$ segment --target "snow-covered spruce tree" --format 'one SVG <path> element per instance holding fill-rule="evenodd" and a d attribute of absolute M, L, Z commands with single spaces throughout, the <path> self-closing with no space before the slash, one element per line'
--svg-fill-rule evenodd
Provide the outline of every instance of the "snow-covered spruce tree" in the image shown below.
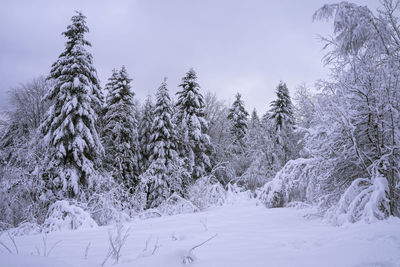
<path fill-rule="evenodd" d="M 232 105 L 226 118 L 228 119 L 229 125 L 230 137 L 229 135 L 230 142 L 226 150 L 226 166 L 227 174 L 229 174 L 230 178 L 229 180 L 233 180 L 237 181 L 243 174 L 249 166 L 251 162 L 249 157 L 247 157 L 246 144 L 244 140 L 248 130 L 247 121 L 248 112 L 245 110 L 243 102 L 241 99 L 241 95 L 238 92 L 235 97 L 236 99 Z M 239 182 L 243 185 L 242 181 Z"/>
<path fill-rule="evenodd" d="M 125 67 L 123 66 L 120 71 L 114 70 L 106 86 L 108 93 L 104 110 L 102 138 L 105 154 L 103 163 L 106 169 L 112 173 L 116 181 L 123 184 L 132 191 L 138 183 L 137 179 L 139 174 L 138 159 L 138 148 L 137 121 L 134 112 L 134 103 L 133 99 L 134 95 L 130 84 L 132 79 L 129 78 Z"/>
<path fill-rule="evenodd" d="M 150 146 L 150 154 L 149 159 L 150 165 L 148 169 L 143 175 L 145 178 L 147 185 L 147 207 L 152 208 L 158 206 L 174 192 L 181 194 L 181 175 L 174 170 L 182 165 L 177 152 L 177 138 L 176 127 L 173 123 L 172 116 L 173 116 L 171 102 L 166 83 L 166 78 L 159 88 L 156 97 L 156 103 L 153 114 L 154 120 L 151 127 Z"/>
<path fill-rule="evenodd" d="M 139 162 L 140 172 L 142 173 L 146 171 L 150 164 L 149 159 L 151 151 L 150 148 L 151 147 L 150 140 L 153 121 L 154 120 L 153 115 L 153 109 L 154 109 L 151 96 L 148 96 L 145 101 L 144 105 L 142 109 L 140 117 L 138 130 L 139 142 Z"/>
<path fill-rule="evenodd" d="M 200 87 L 196 80 L 197 78 L 195 71 L 191 68 L 182 79 L 182 83 L 178 86 L 182 87 L 181 91 L 177 92 L 178 98 L 176 105 L 178 109 L 177 121 L 180 134 L 179 154 L 186 160 L 186 165 L 188 170 L 191 174 L 193 181 L 205 175 L 207 171 L 211 166 L 209 156 L 211 148 L 209 137 L 206 133 L 208 127 L 204 112 L 204 100 L 200 91 Z"/>
<path fill-rule="evenodd" d="M 246 133 L 245 139 L 246 145 L 248 149 L 249 150 L 253 152 L 262 148 L 265 134 L 264 129 L 256 110 L 257 109 L 253 109 L 251 116 L 249 121 L 247 135 Z"/>
<path fill-rule="evenodd" d="M 235 97 L 236 98 L 229 111 L 228 117 L 227 118 L 231 121 L 232 125 L 231 128 L 231 133 L 234 137 L 234 143 L 243 146 L 243 139 L 246 135 L 248 126 L 247 125 L 247 119 L 248 113 L 245 109 L 244 104 L 239 93 L 237 93 Z"/>
<path fill-rule="evenodd" d="M 280 165 L 283 166 L 287 163 L 286 162 L 294 157 L 295 143 L 296 143 L 294 133 L 294 125 L 293 108 L 291 100 L 288 89 L 285 83 L 280 82 L 276 90 L 277 99 L 271 102 L 270 107 L 271 107 L 268 113 L 268 120 L 272 122 L 273 129 L 271 129 L 275 135 L 275 154 L 277 154 L 280 161 Z"/>
<path fill-rule="evenodd" d="M 260 119 L 258 115 L 257 110 L 254 108 L 251 114 L 249 126 L 250 129 L 255 129 L 259 127 L 260 127 L 261 124 Z"/>
<path fill-rule="evenodd" d="M 292 127 L 294 123 L 293 112 L 293 108 L 287 85 L 281 81 L 277 87 L 276 90 L 277 99 L 271 102 L 270 106 L 269 115 L 269 119 L 273 121 L 276 129 L 278 131 L 282 130 L 282 128 L 287 127 Z"/>
<path fill-rule="evenodd" d="M 63 34 L 67 39 L 64 52 L 62 52 L 58 59 L 52 66 L 49 78 L 54 81 L 54 85 L 45 97 L 52 104 L 41 127 L 45 140 L 49 145 L 47 174 L 48 186 L 58 193 L 59 197 L 78 197 L 82 189 L 92 186 L 96 179 L 96 169 L 99 165 L 103 149 L 95 126 L 98 116 L 97 112 L 102 104 L 102 96 L 96 71 L 93 65 L 92 55 L 86 50 L 86 46 L 92 45 L 84 38 L 84 34 L 89 31 L 85 21 L 85 16 L 79 11 L 72 18 L 72 23 Z"/>

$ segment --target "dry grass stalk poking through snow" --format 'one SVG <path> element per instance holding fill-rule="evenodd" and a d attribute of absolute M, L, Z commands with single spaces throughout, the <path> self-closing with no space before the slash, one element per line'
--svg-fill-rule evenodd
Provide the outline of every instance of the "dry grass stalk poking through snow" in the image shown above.
<path fill-rule="evenodd" d="M 18 254 L 19 254 L 19 251 L 15 240 L 15 236 L 14 238 L 8 231 L 7 234 L 12 243 L 14 247 L 15 253 Z M 6 249 L 10 254 L 13 254 L 12 250 L 5 244 L 4 243 L 0 241 L 0 245 Z"/>
<path fill-rule="evenodd" d="M 42 253 L 40 250 L 37 246 L 35 247 L 37 252 L 38 256 L 41 256 L 48 257 L 56 246 L 60 243 L 61 243 L 61 240 L 60 240 L 53 244 L 53 246 L 48 249 L 47 246 L 47 235 L 44 235 L 42 238 Z"/>
<path fill-rule="evenodd" d="M 109 238 L 109 250 L 104 260 L 101 265 L 103 267 L 110 257 L 114 259 L 114 264 L 118 263 L 118 262 L 121 257 L 121 250 L 123 246 L 124 246 L 129 235 L 130 228 L 126 229 L 126 231 L 124 231 L 124 227 L 121 223 L 117 223 L 115 237 L 111 230 L 108 232 Z"/>
<path fill-rule="evenodd" d="M 150 246 L 152 236 L 148 236 L 150 237 L 146 240 L 146 243 L 145 247 L 142 252 L 142 253 L 137 256 L 136 259 L 138 259 L 142 257 L 148 257 L 154 255 L 157 250 L 161 247 L 161 244 L 159 244 L 159 240 L 158 237 L 152 246 Z"/>
<path fill-rule="evenodd" d="M 91 243 L 90 241 L 87 246 L 85 248 L 85 253 L 84 258 L 86 261 L 88 254 Z"/>
<path fill-rule="evenodd" d="M 215 235 L 206 240 L 199 244 L 191 248 L 185 256 L 183 257 L 182 262 L 184 265 L 189 264 L 193 262 L 195 257 L 194 256 L 193 251 L 197 248 L 201 246 L 215 238 L 218 234 L 215 234 Z"/>

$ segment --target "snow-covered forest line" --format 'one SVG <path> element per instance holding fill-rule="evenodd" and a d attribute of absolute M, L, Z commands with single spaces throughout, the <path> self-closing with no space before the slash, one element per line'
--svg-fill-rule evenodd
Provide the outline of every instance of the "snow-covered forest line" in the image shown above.
<path fill-rule="evenodd" d="M 141 104 L 135 97 L 135 84 L 125 66 L 114 70 L 105 87 L 101 87 L 89 48 L 92 44 L 84 37 L 88 30 L 85 16 L 77 11 L 63 35 L 66 39 L 64 50 L 52 66 L 50 73 L 17 87 L 10 92 L 11 108 L 0 130 L 0 230 L 13 229 L 13 233 L 45 232 L 99 225 L 107 225 L 140 216 L 148 217 L 198 211 L 225 203 L 230 195 L 246 191 L 269 209 L 302 203 L 317 207 L 317 215 L 336 225 L 361 221 L 372 222 L 400 215 L 400 57 L 399 2 L 384 0 L 378 11 L 347 2 L 325 5 L 314 14 L 314 20 L 333 20 L 333 35 L 322 38 L 326 51 L 324 62 L 331 71 L 330 80 L 317 82 L 314 89 L 301 84 L 290 96 L 288 87 L 283 81 L 276 86 L 276 98 L 259 117 L 255 109 L 249 115 L 239 92 L 232 104 L 228 105 L 213 94 L 202 92 L 195 70 L 190 69 L 183 77 L 176 97 L 170 95 L 166 78 L 160 80 L 160 85 L 155 96 L 150 96 Z"/>

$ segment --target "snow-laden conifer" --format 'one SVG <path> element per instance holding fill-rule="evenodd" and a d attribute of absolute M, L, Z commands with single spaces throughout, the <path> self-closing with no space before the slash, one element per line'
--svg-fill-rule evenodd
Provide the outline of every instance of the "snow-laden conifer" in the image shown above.
<path fill-rule="evenodd" d="M 244 138 L 247 132 L 248 127 L 247 123 L 247 119 L 248 113 L 245 109 L 244 104 L 239 93 L 237 93 L 235 97 L 236 98 L 229 111 L 228 119 L 231 120 L 232 124 L 231 129 L 231 133 L 234 137 L 236 143 L 241 144 L 242 144 Z"/>
<path fill-rule="evenodd" d="M 137 121 L 134 112 L 134 94 L 129 83 L 133 80 L 129 78 L 125 67 L 124 66 L 119 70 L 114 70 L 106 86 L 108 93 L 106 101 L 106 105 L 104 110 L 102 139 L 104 144 L 105 154 L 104 166 L 112 173 L 115 179 L 129 188 L 134 188 L 137 184 L 137 178 L 139 173 L 138 162 Z"/>
<path fill-rule="evenodd" d="M 140 151 L 139 156 L 139 166 L 141 172 L 145 172 L 149 166 L 150 148 L 151 147 L 150 140 L 153 121 L 154 120 L 153 115 L 153 109 L 154 109 L 151 96 L 148 96 L 146 99 L 140 115 L 139 125 L 138 129 L 139 151 Z"/>
<path fill-rule="evenodd" d="M 296 138 L 293 131 L 294 129 L 294 124 L 293 107 L 288 88 L 284 82 L 280 82 L 276 90 L 277 99 L 271 102 L 271 107 L 267 115 L 268 121 L 264 121 L 264 126 L 269 125 L 273 127 L 268 129 L 275 136 L 272 138 L 275 142 L 274 146 L 275 146 L 273 153 L 276 154 L 280 161 L 278 164 L 281 168 L 285 165 L 287 161 L 294 158 Z"/>
<path fill-rule="evenodd" d="M 271 107 L 269 113 L 269 119 L 273 121 L 276 128 L 276 130 L 281 130 L 284 126 L 291 127 L 294 123 L 293 112 L 293 108 L 291 99 L 289 93 L 286 83 L 280 82 L 276 90 L 277 99 L 271 102 Z"/>
<path fill-rule="evenodd" d="M 186 159 L 186 164 L 189 172 L 192 173 L 192 178 L 196 179 L 204 175 L 210 166 L 210 161 L 208 153 L 210 146 L 209 136 L 206 134 L 208 125 L 205 119 L 204 108 L 204 100 L 200 91 L 200 87 L 197 81 L 197 77 L 194 70 L 190 69 L 182 79 L 182 83 L 180 84 L 181 90 L 177 93 L 178 99 L 176 104 L 178 111 L 177 121 L 179 125 L 180 137 L 180 155 Z"/>
<path fill-rule="evenodd" d="M 51 187 L 60 189 L 69 196 L 76 196 L 81 189 L 92 185 L 95 178 L 95 170 L 103 150 L 95 125 L 98 116 L 97 112 L 102 104 L 102 96 L 96 71 L 91 54 L 85 48 L 92 45 L 83 37 L 89 31 L 85 21 L 86 17 L 79 11 L 72 18 L 72 23 L 63 34 L 67 39 L 64 52 L 62 52 L 58 59 L 52 66 L 49 78 L 54 80 L 54 85 L 47 94 L 47 99 L 52 103 L 47 116 L 41 127 L 46 140 L 49 144 L 48 167 Z"/>
<path fill-rule="evenodd" d="M 173 116 L 171 102 L 166 83 L 166 79 L 165 78 L 158 90 L 156 97 L 156 103 L 153 114 L 154 120 L 152 123 L 149 147 L 150 154 L 149 159 L 150 166 L 143 176 L 147 179 L 148 189 L 147 196 L 148 207 L 155 207 L 162 203 L 162 201 L 166 199 L 174 192 L 180 193 L 181 177 L 176 171 L 175 169 L 181 165 L 176 148 L 177 150 L 177 138 L 176 127 L 173 123 L 172 116 Z"/>

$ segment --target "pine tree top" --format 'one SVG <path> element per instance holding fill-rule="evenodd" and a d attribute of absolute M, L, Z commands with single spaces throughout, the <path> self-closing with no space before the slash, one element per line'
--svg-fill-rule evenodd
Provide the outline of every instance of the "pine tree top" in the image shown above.
<path fill-rule="evenodd" d="M 78 88 L 87 92 L 94 106 L 95 112 L 99 112 L 104 100 L 100 87 L 100 83 L 97 74 L 97 72 L 93 64 L 93 57 L 85 48 L 85 46 L 92 46 L 86 39 L 85 41 L 84 34 L 90 31 L 86 25 L 86 17 L 79 11 L 75 11 L 76 15 L 71 18 L 72 24 L 68 26 L 66 31 L 62 33 L 67 39 L 64 50 L 60 55 L 57 61 L 52 66 L 48 79 L 53 79 L 57 81 L 45 98 L 53 100 L 60 91 L 66 88 L 61 88 L 62 86 Z"/>
<path fill-rule="evenodd" d="M 259 118 L 258 114 L 256 109 L 254 108 L 251 115 L 251 121 L 255 122 L 259 122 L 260 121 Z"/>
<path fill-rule="evenodd" d="M 181 111 L 190 114 L 202 115 L 204 106 L 204 99 L 200 92 L 200 87 L 197 81 L 197 76 L 195 71 L 191 68 L 182 79 L 182 83 L 178 86 L 183 89 L 177 93 L 178 97 L 177 105 Z"/>
<path fill-rule="evenodd" d="M 241 98 L 241 94 L 239 93 L 238 92 L 235 96 L 236 99 L 235 100 L 230 109 L 230 113 L 228 116 L 229 119 L 232 119 L 235 114 L 238 115 L 239 113 L 241 118 L 245 118 L 249 115 L 247 111 L 245 109 L 243 100 Z"/>
<path fill-rule="evenodd" d="M 75 10 L 76 14 L 71 18 L 72 24 L 68 26 L 66 31 L 62 33 L 68 40 L 67 45 L 66 43 L 67 50 L 73 47 L 76 43 L 80 43 L 82 45 L 92 46 L 90 42 L 84 39 L 84 34 L 88 32 L 89 32 L 89 29 L 86 25 L 86 18 L 81 11 L 76 11 Z"/>
<path fill-rule="evenodd" d="M 109 93 L 107 97 L 107 108 L 109 108 L 113 105 L 120 102 L 122 100 L 124 104 L 132 106 L 134 105 L 133 98 L 135 93 L 131 90 L 131 86 L 130 84 L 132 80 L 128 75 L 125 66 L 122 66 L 121 70 L 112 69 L 112 75 L 109 79 L 108 83 L 106 85 L 105 89 L 107 89 Z"/>

